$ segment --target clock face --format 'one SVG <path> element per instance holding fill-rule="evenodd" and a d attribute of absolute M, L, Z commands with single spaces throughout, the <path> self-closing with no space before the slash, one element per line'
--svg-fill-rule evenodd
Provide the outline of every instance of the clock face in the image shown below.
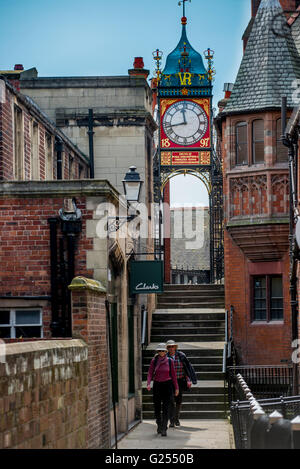
<path fill-rule="evenodd" d="M 187 146 L 193 145 L 201 139 L 206 134 L 208 126 L 208 119 L 204 110 L 196 103 L 192 101 L 186 101 L 179 101 L 171 105 L 167 110 L 163 118 L 163 128 L 166 135 L 171 141 L 178 145 Z"/>

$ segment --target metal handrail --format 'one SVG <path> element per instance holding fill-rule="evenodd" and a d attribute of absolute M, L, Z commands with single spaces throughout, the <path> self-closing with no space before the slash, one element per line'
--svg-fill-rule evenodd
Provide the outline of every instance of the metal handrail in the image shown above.
<path fill-rule="evenodd" d="M 148 342 L 147 331 L 148 327 L 148 315 L 147 310 L 143 304 L 141 308 L 142 318 L 142 325 L 141 344 L 143 348 Z"/>

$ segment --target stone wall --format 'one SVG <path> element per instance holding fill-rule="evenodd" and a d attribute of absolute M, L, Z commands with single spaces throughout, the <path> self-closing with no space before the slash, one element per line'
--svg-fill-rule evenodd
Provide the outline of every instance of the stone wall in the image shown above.
<path fill-rule="evenodd" d="M 109 377 L 108 366 L 109 362 L 108 353 L 108 340 L 105 305 L 106 291 L 99 282 L 81 277 L 77 277 L 73 281 L 69 288 L 72 290 L 72 323 L 73 327 L 72 334 L 75 337 L 84 339 L 88 346 L 88 397 L 89 401 L 88 412 L 88 449 L 110 448 L 109 400 Z"/>
<path fill-rule="evenodd" d="M 88 349 L 82 340 L 52 340 L 10 344 L 6 345 L 5 363 L 0 362 L 0 448 L 33 449 L 67 449 L 86 448 L 88 436 L 88 420 L 87 416 L 88 404 Z"/>

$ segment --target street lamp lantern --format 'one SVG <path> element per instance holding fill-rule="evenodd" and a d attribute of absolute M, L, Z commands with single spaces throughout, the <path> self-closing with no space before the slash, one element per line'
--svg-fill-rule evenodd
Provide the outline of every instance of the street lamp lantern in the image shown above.
<path fill-rule="evenodd" d="M 131 166 L 126 174 L 124 179 L 123 180 L 124 191 L 127 201 L 132 202 L 137 202 L 139 201 L 141 189 L 143 182 L 140 178 L 140 176 L 138 172 L 136 172 L 136 168 L 135 166 Z"/>

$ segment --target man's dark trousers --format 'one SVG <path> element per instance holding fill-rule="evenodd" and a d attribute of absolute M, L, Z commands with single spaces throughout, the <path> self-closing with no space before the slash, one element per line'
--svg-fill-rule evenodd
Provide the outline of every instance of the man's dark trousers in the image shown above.
<path fill-rule="evenodd" d="M 187 384 L 185 376 L 184 378 L 178 378 L 179 392 L 178 396 L 173 396 L 171 401 L 169 410 L 170 420 L 171 424 L 172 424 L 177 420 L 179 420 L 179 418 L 182 402 L 183 397 L 182 395 L 185 390 L 186 392 Z"/>

